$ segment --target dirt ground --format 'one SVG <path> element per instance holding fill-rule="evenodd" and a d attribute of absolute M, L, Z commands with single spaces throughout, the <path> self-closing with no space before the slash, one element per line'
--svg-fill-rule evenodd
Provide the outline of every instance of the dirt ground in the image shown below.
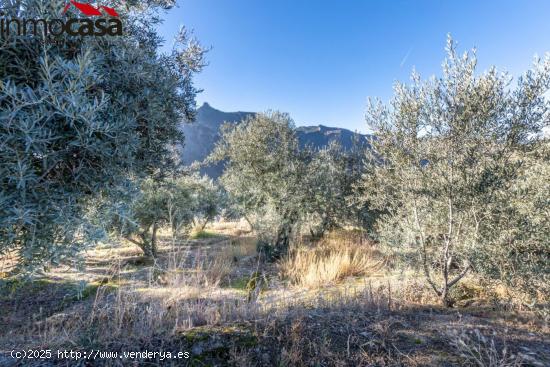
<path fill-rule="evenodd" d="M 7 279 L 0 280 L 0 366 L 101 365 L 300 366 L 550 366 L 550 334 L 546 318 L 536 311 L 506 310 L 488 302 L 464 302 L 470 306 L 445 309 L 436 305 L 408 302 L 401 297 L 391 275 L 351 278 L 340 284 L 313 290 L 294 288 L 278 278 L 276 266 L 260 265 L 254 249 L 255 239 L 245 233 L 235 234 L 218 228 L 207 238 L 175 242 L 165 239 L 160 250 L 161 255 L 158 264 L 144 263 L 136 247 L 104 245 L 86 253 L 85 268 L 79 270 L 67 267 L 57 268 L 30 282 Z M 11 350 L 40 349 L 65 349 L 85 351 L 94 348 L 122 352 L 130 347 L 134 350 L 177 350 L 189 352 L 189 358 L 176 360 L 140 359 L 15 359 L 10 357 Z M 132 294 L 136 306 L 124 316 L 130 321 L 110 331 L 109 326 L 121 313 L 121 294 Z M 147 308 L 161 308 L 163 313 L 154 314 L 161 320 L 130 318 L 131 314 Z M 220 275 L 208 274 L 198 280 L 197 275 L 206 268 L 220 268 Z M 228 269 L 217 262 L 221 253 L 232 264 Z M 103 319 L 95 314 L 116 302 Z M 192 309 L 194 313 L 182 313 L 181 308 Z M 141 330 L 158 324 L 158 330 Z"/>

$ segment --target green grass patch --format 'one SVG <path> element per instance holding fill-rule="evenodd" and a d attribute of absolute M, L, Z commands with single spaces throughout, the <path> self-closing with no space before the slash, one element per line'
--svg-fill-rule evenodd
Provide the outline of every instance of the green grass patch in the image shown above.
<path fill-rule="evenodd" d="M 9 278 L 0 280 L 0 297 L 6 299 L 11 299 L 14 295 L 19 294 L 32 294 L 41 290 L 46 287 L 58 284 L 57 282 L 46 279 L 36 279 L 14 278 Z"/>
<path fill-rule="evenodd" d="M 231 288 L 245 291 L 246 289 L 247 291 L 247 285 L 250 279 L 250 277 L 248 276 L 244 276 L 239 278 L 233 279 L 229 282 L 228 287 L 229 288 Z"/>
<path fill-rule="evenodd" d="M 219 237 L 220 236 L 216 233 L 210 231 L 202 230 L 191 234 L 190 238 L 191 237 L 193 239 L 206 239 Z"/>
<path fill-rule="evenodd" d="M 95 297 L 100 287 L 104 289 L 107 292 L 111 292 L 117 289 L 119 286 L 118 284 L 110 282 L 104 283 L 93 282 L 80 285 L 75 285 L 71 293 L 72 295 L 62 301 L 66 304 L 69 304 L 73 302 L 85 300 L 92 297 Z"/>

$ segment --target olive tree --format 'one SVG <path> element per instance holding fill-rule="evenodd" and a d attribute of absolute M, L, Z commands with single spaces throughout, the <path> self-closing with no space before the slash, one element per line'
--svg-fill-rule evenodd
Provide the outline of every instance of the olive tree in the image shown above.
<path fill-rule="evenodd" d="M 300 150 L 293 122 L 287 114 L 276 112 L 266 112 L 249 117 L 237 125 L 223 125 L 221 133 L 221 137 L 210 157 L 209 161 L 225 161 L 225 170 L 220 180 L 227 192 L 240 204 L 240 208 L 249 219 L 254 216 L 256 229 L 260 230 L 268 255 L 275 257 L 282 255 L 288 247 L 293 229 L 300 217 L 304 191 L 302 185 L 302 178 L 305 171 L 305 161 Z"/>
<path fill-rule="evenodd" d="M 193 208 L 194 218 L 194 222 L 202 231 L 206 226 L 206 225 L 222 212 L 226 205 L 226 196 L 223 191 L 211 178 L 204 176 L 193 175 L 186 179 L 194 198 L 194 204 Z"/>
<path fill-rule="evenodd" d="M 164 227 L 171 229 L 173 238 L 189 231 L 193 224 L 197 224 L 204 228 L 208 222 L 220 213 L 224 203 L 222 191 L 215 185 L 211 179 L 194 174 L 181 174 L 177 177 L 166 177 L 162 179 L 148 179 L 142 180 L 138 188 L 132 192 L 132 188 L 127 188 L 125 194 L 128 198 L 122 202 L 126 203 L 127 207 L 117 212 L 110 226 L 113 235 L 119 236 L 140 247 L 145 257 L 151 259 L 158 257 L 158 230 Z"/>
<path fill-rule="evenodd" d="M 486 203 L 486 212 L 494 212 L 492 226 L 482 226 L 480 236 L 487 239 L 489 245 L 482 251 L 476 252 L 475 256 L 478 270 L 493 279 L 503 282 L 512 287 L 526 292 L 532 297 L 531 301 L 547 302 L 550 294 L 550 141 L 533 142 L 532 149 L 524 154 L 515 154 L 514 158 L 519 166 L 519 171 L 509 188 L 498 193 L 498 199 Z"/>
<path fill-rule="evenodd" d="M 191 188 L 186 181 L 181 179 L 165 179 L 161 181 L 150 179 L 142 181 L 139 190 L 134 197 L 128 210 L 125 211 L 125 215 L 118 216 L 114 226 L 120 235 L 140 248 L 146 258 L 152 259 L 158 257 L 158 229 L 169 225 L 175 234 L 184 227 L 191 224 L 194 217 L 195 200 Z"/>
<path fill-rule="evenodd" d="M 378 223 L 380 239 L 383 243 L 395 246 L 409 257 L 414 254 L 430 286 L 445 305 L 453 304 L 448 291 L 469 272 L 483 266 L 477 261 L 479 253 L 487 253 L 499 235 L 497 223 L 499 217 L 509 224 L 514 223 L 501 211 L 506 205 L 504 193 L 512 186 L 522 167 L 521 156 L 535 144 L 537 132 L 549 122 L 549 102 L 543 97 L 550 85 L 550 59 L 536 59 L 533 68 L 518 79 L 517 86 L 513 89 L 510 76 L 493 68 L 481 74 L 476 73 L 476 51 L 459 55 L 450 36 L 442 76 L 424 81 L 414 72 L 411 85 L 396 83 L 394 96 L 389 105 L 371 101 L 367 113 L 367 120 L 377 138 L 372 141 L 371 160 L 374 164 L 368 166 L 362 182 L 363 199 L 383 213 Z"/>
<path fill-rule="evenodd" d="M 307 222 L 310 222 L 310 233 L 313 239 L 322 237 L 326 231 L 349 224 L 361 227 L 367 225 L 367 221 L 371 214 L 365 205 L 354 205 L 354 188 L 360 181 L 363 172 L 364 144 L 360 144 L 356 138 L 351 148 L 347 150 L 335 141 L 330 142 L 328 146 L 317 149 L 307 149 L 308 156 L 305 173 L 302 178 L 302 186 L 305 192 L 303 199 L 303 210 L 308 217 Z"/>
<path fill-rule="evenodd" d="M 202 68 L 204 51 L 183 29 L 172 53 L 162 56 L 158 52 L 161 41 L 155 30 L 156 22 L 155 12 L 158 7 L 170 5 L 167 1 L 131 2 L 123 3 L 116 2 L 124 28 L 123 36 L 85 37 L 62 34 L 52 43 L 41 32 L 19 36 L 14 32 L 0 39 L 0 256 L 8 253 L 17 255 L 19 268 L 32 268 L 43 263 L 56 262 L 73 255 L 83 245 L 99 238 L 100 230 L 89 218 L 90 213 L 102 215 L 97 209 L 96 203 L 117 202 L 112 192 L 129 177 L 140 178 L 165 172 L 174 165 L 174 146 L 182 143 L 183 137 L 179 128 L 180 122 L 194 119 L 196 89 L 193 85 L 193 75 Z M 52 19 L 59 18 L 66 2 L 59 0 L 16 0 L 3 2 L 5 17 Z M 63 16 L 72 17 L 77 15 L 70 10 Z"/>

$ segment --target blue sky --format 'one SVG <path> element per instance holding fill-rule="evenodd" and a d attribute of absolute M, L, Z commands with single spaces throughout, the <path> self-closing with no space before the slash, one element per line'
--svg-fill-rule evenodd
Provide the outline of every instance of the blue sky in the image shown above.
<path fill-rule="evenodd" d="M 367 97 L 379 97 L 386 101 L 392 96 L 392 85 L 396 80 L 407 81 L 414 66 L 424 78 L 439 73 L 443 59 L 446 36 L 450 32 L 462 51 L 477 46 L 480 72 L 492 64 L 517 76 L 529 67 L 535 54 L 541 55 L 550 50 L 550 0 L 514 1 L 502 0 L 480 1 L 462 0 L 451 1 L 285 0 L 184 0 L 164 15 L 165 21 L 159 29 L 168 47 L 181 24 L 192 30 L 203 45 L 212 48 L 207 57 L 209 64 L 196 79 L 197 86 L 205 90 L 198 97 L 199 105 L 206 101 L 216 108 L 225 111 L 260 111 L 276 109 L 290 113 L 297 125 L 323 125 L 343 127 L 364 132 L 369 131 L 363 118 Z"/>

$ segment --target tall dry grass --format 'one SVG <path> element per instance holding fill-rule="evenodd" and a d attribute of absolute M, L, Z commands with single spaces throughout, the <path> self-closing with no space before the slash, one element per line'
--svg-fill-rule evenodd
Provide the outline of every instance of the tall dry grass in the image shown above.
<path fill-rule="evenodd" d="M 240 236 L 248 234 L 253 231 L 248 223 L 244 219 L 239 221 L 220 221 L 209 223 L 206 228 L 210 229 L 216 233 L 224 235 L 235 236 Z"/>
<path fill-rule="evenodd" d="M 166 337 L 199 326 L 216 326 L 252 320 L 262 321 L 302 312 L 313 307 L 320 309 L 332 309 L 336 311 L 342 308 L 357 307 L 365 309 L 386 309 L 389 303 L 387 291 L 379 289 L 340 289 L 326 295 L 320 293 L 318 297 L 301 301 L 297 299 L 289 299 L 285 302 L 269 303 L 248 302 L 244 296 L 238 297 L 233 293 L 212 288 L 203 290 L 200 294 L 188 293 L 176 297 L 166 297 L 164 293 L 141 292 L 134 289 L 120 288 L 113 292 L 98 291 L 89 316 L 81 319 L 81 324 L 94 331 L 98 342 L 107 345 L 111 343 L 131 345 L 134 340 L 147 341 L 160 334 Z"/>
<path fill-rule="evenodd" d="M 175 246 L 173 251 L 168 254 L 166 263 L 162 269 L 162 283 L 173 287 L 184 286 L 217 287 L 226 283 L 229 277 L 239 265 L 238 262 L 243 259 L 256 255 L 256 246 L 253 238 L 243 237 L 241 238 L 227 240 L 217 246 L 214 251 L 210 248 L 206 248 L 198 247 L 193 249 L 183 248 Z"/>
<path fill-rule="evenodd" d="M 337 283 L 348 277 L 370 275 L 381 269 L 383 262 L 379 253 L 366 241 L 357 235 L 341 232 L 337 232 L 329 235 L 319 243 L 297 246 L 290 251 L 288 256 L 279 263 L 279 268 L 281 275 L 295 285 L 307 288 L 315 288 L 330 284 Z"/>
<path fill-rule="evenodd" d="M 183 288 L 181 287 L 197 287 L 201 288 L 216 287 L 224 283 L 233 270 L 234 266 L 232 259 L 221 254 L 210 257 L 199 250 L 192 255 L 175 254 L 170 256 L 174 259 L 169 262 L 167 268 L 161 268 L 157 271 L 153 270 L 150 283 L 157 283 L 163 286 Z M 188 256 L 194 256 L 190 260 Z M 187 269 L 184 264 L 188 264 Z"/>
<path fill-rule="evenodd" d="M 81 337 L 84 330 L 101 346 L 115 348 L 145 345 L 161 335 L 169 337 L 179 332 L 198 326 L 214 326 L 238 320 L 246 320 L 253 319 L 261 306 L 257 304 L 249 304 L 244 296 L 234 290 L 221 287 L 238 265 L 238 260 L 255 253 L 255 243 L 247 239 L 236 239 L 212 248 L 172 246 L 150 269 L 147 278 L 143 281 L 127 282 L 122 286 L 115 289 L 100 286 L 90 304 L 81 306 L 88 310 L 76 310 L 63 315 L 62 319 L 49 319 L 42 323 L 39 330 L 32 328 L 32 333 L 39 338 L 41 343 L 51 345 L 61 345 Z M 118 267 L 119 274 L 124 270 Z M 112 279 L 120 277 L 115 274 Z"/>

